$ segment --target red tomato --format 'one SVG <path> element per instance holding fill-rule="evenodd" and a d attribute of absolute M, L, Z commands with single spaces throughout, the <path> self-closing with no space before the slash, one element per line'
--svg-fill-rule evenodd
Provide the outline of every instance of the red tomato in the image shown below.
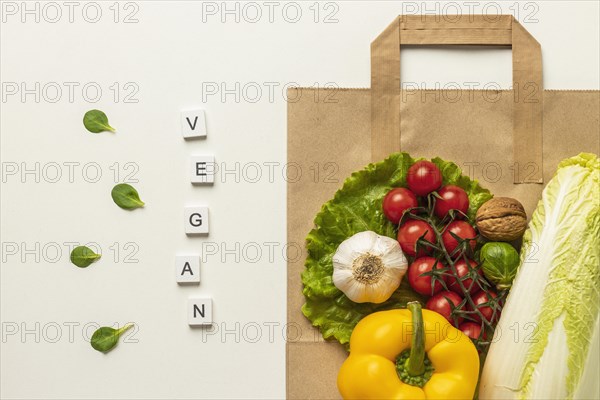
<path fill-rule="evenodd" d="M 481 325 L 477 323 L 471 322 L 465 322 L 461 324 L 460 323 L 459 330 L 460 330 L 466 335 L 471 338 L 475 340 L 480 339 L 481 331 Z M 484 333 L 481 339 L 486 340 L 486 335 L 484 330 Z"/>
<path fill-rule="evenodd" d="M 469 273 L 469 268 L 464 260 L 465 259 L 459 259 L 455 264 L 458 276 L 461 280 L 464 286 L 469 292 L 471 294 L 473 294 L 481 290 L 481 289 L 477 283 L 471 283 L 473 282 L 471 278 L 462 279 Z M 454 275 L 447 275 L 446 280 L 448 289 L 453 291 L 460 295 L 464 294 L 463 293 L 457 280 Z M 477 263 L 472 260 L 468 260 L 471 267 L 472 268 L 476 269 L 477 273 L 482 276 L 481 268 L 477 268 Z"/>
<path fill-rule="evenodd" d="M 426 222 L 419 220 L 412 220 L 412 219 L 405 222 L 399 229 L 397 239 L 404 253 L 410 256 L 415 257 L 415 256 L 419 257 L 430 253 L 432 249 L 425 246 L 419 246 L 419 253 L 416 252 L 416 244 L 419 238 L 425 235 L 424 239 L 431 243 L 435 243 L 435 235 L 431 226 Z"/>
<path fill-rule="evenodd" d="M 443 286 L 439 280 L 435 280 L 433 288 L 432 287 L 432 277 L 428 275 L 423 276 L 422 274 L 427 273 L 433 270 L 435 265 L 436 270 L 445 268 L 445 266 L 439 261 L 432 257 L 422 257 L 415 260 L 408 268 L 408 280 L 410 285 L 416 292 L 427 296 L 431 296 L 443 290 Z M 440 279 L 444 279 L 445 275 L 439 275 Z"/>
<path fill-rule="evenodd" d="M 454 325 L 454 319 L 451 315 L 452 308 L 451 308 L 449 300 L 456 307 L 463 301 L 462 297 L 455 293 L 450 291 L 444 291 L 435 295 L 429 299 L 426 305 L 427 309 L 434 311 L 440 314 L 445 318 L 452 324 Z M 457 323 L 459 324 L 463 321 L 463 317 L 457 317 Z"/>
<path fill-rule="evenodd" d="M 438 193 L 441 198 L 436 198 L 435 208 L 434 210 L 437 217 L 443 219 L 448 213 L 452 209 L 460 211 L 466 214 L 468 210 L 469 204 L 468 196 L 462 188 L 452 185 L 448 185 L 441 188 Z"/>
<path fill-rule="evenodd" d="M 398 224 L 405 210 L 419 206 L 418 205 L 416 194 L 405 188 L 395 188 L 388 192 L 383 201 L 383 210 L 388 220 L 395 224 Z"/>
<path fill-rule="evenodd" d="M 442 177 L 441 172 L 435 164 L 431 162 L 422 160 L 417 162 L 410 167 L 408 171 L 407 180 L 408 187 L 417 195 L 424 196 L 437 189 L 442 185 Z"/>
<path fill-rule="evenodd" d="M 494 309 L 488 305 L 482 305 L 489 302 L 493 298 L 497 298 L 497 294 L 492 291 L 484 292 L 486 291 L 481 291 L 473 296 L 472 299 L 478 309 L 486 320 L 491 323 L 497 321 L 500 316 L 500 310 L 496 309 L 494 316 Z M 480 323 L 481 319 L 478 314 L 472 314 L 476 321 Z"/>
<path fill-rule="evenodd" d="M 449 233 L 451 232 L 460 238 L 464 240 L 468 239 L 472 239 L 474 240 L 469 240 L 469 244 L 472 250 L 475 250 L 476 240 L 474 239 L 477 235 L 473 227 L 468 223 L 464 221 L 452 221 L 446 228 L 442 234 L 442 238 L 444 246 L 449 254 L 451 255 L 458 246 L 459 242 Z M 457 256 L 458 254 L 454 255 Z"/>

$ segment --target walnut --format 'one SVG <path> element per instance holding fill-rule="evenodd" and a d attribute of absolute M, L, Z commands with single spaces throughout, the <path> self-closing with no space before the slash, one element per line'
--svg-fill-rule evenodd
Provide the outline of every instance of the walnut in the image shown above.
<path fill-rule="evenodd" d="M 491 240 L 498 241 L 512 241 L 521 237 L 525 232 L 527 225 L 527 217 L 523 205 L 516 199 L 504 197 L 495 197 L 483 204 L 476 213 L 476 224 L 479 231 L 483 236 Z"/>

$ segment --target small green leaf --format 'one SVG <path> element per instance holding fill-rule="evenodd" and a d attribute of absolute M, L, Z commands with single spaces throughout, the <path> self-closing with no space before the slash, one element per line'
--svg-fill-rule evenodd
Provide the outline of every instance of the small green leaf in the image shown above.
<path fill-rule="evenodd" d="M 78 246 L 73 249 L 70 256 L 71 262 L 78 267 L 82 268 L 86 268 L 101 257 L 101 255 L 95 253 L 89 248 L 85 246 Z"/>
<path fill-rule="evenodd" d="M 112 190 L 111 195 L 114 202 L 120 207 L 124 209 L 131 210 L 142 207 L 146 204 L 140 199 L 140 198 L 138 193 L 135 188 L 128 184 L 123 183 L 121 184 L 117 184 Z"/>
<path fill-rule="evenodd" d="M 105 113 L 99 110 L 94 110 L 89 111 L 84 115 L 83 122 L 87 130 L 93 133 L 99 133 L 105 131 L 115 132 L 115 129 L 109 125 L 108 118 Z"/>
<path fill-rule="evenodd" d="M 128 324 L 119 329 L 115 329 L 110 327 L 102 327 L 96 330 L 92 336 L 91 341 L 91 345 L 95 350 L 106 353 L 111 350 L 116 346 L 121 335 L 126 331 L 134 325 L 132 324 Z"/>

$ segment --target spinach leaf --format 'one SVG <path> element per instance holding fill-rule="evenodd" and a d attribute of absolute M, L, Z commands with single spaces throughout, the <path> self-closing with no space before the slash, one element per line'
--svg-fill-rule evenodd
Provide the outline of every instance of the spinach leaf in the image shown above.
<path fill-rule="evenodd" d="M 91 346 L 96 350 L 102 352 L 107 352 L 111 350 L 116 346 L 121 335 L 126 331 L 134 325 L 132 324 L 128 324 L 119 329 L 115 329 L 110 327 L 102 327 L 96 330 L 92 336 L 91 341 Z"/>
<path fill-rule="evenodd" d="M 83 122 L 87 130 L 93 133 L 99 133 L 105 131 L 115 132 L 115 129 L 110 126 L 107 117 L 105 113 L 99 110 L 94 110 L 89 111 L 84 115 Z"/>
<path fill-rule="evenodd" d="M 111 195 L 114 202 L 120 207 L 124 209 L 131 210 L 142 207 L 146 204 L 140 199 L 138 192 L 129 184 L 121 183 L 123 184 L 117 184 L 112 190 Z"/>
<path fill-rule="evenodd" d="M 101 257 L 101 255 L 95 253 L 89 248 L 85 246 L 78 246 L 73 249 L 71 253 L 70 258 L 71 262 L 78 267 L 82 268 L 86 268 Z"/>

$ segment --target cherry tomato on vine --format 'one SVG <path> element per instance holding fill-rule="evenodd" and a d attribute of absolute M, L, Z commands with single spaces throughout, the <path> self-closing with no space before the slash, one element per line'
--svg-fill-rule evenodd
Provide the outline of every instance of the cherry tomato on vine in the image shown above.
<path fill-rule="evenodd" d="M 457 272 L 458 277 L 462 282 L 464 286 L 469 292 L 471 295 L 481 290 L 480 286 L 476 282 L 475 284 L 471 278 L 464 278 L 469 272 L 469 268 L 466 263 L 464 259 L 460 259 L 455 263 L 455 267 Z M 446 276 L 446 280 L 448 289 L 455 292 L 460 295 L 464 294 L 463 293 L 457 280 L 453 274 Z M 481 268 L 477 268 L 477 263 L 472 260 L 468 260 L 470 265 L 472 269 L 475 269 L 480 276 L 484 276 L 482 274 Z"/>
<path fill-rule="evenodd" d="M 452 309 L 451 302 L 455 308 L 463 301 L 462 297 L 455 293 L 450 291 L 443 291 L 430 298 L 426 304 L 426 308 L 430 310 L 434 311 L 438 313 L 448 320 L 450 323 L 454 325 L 454 319 L 451 315 Z M 457 323 L 459 324 L 463 321 L 463 317 L 457 317 Z M 463 309 L 464 307 L 460 308 Z"/>
<path fill-rule="evenodd" d="M 417 197 L 413 192 L 405 188 L 396 188 L 389 191 L 386 195 L 383 201 L 383 210 L 388 220 L 395 224 L 398 224 L 405 210 L 416 207 L 418 206 Z"/>
<path fill-rule="evenodd" d="M 466 335 L 472 339 L 476 340 L 480 339 L 481 331 L 481 325 L 477 323 L 471 322 L 462 322 L 464 323 L 460 324 L 459 329 L 460 330 Z M 486 335 L 485 330 L 481 339 L 486 340 Z"/>
<path fill-rule="evenodd" d="M 408 169 L 407 180 L 408 187 L 417 195 L 421 196 L 425 196 L 440 187 L 442 183 L 442 175 L 440 170 L 433 162 L 423 160 L 415 163 Z"/>
<path fill-rule="evenodd" d="M 408 268 L 408 280 L 410 285 L 414 291 L 422 295 L 431 296 L 439 292 L 444 288 L 442 284 L 439 280 L 434 280 L 433 289 L 432 291 L 432 276 L 428 275 L 421 275 L 435 270 L 442 270 L 446 268 L 441 262 L 432 257 L 424 256 L 426 257 L 417 258 Z M 445 275 L 440 275 L 439 278 L 443 280 L 445 279 Z"/>
<path fill-rule="evenodd" d="M 474 250 L 476 245 L 475 237 L 477 236 L 476 232 L 472 226 L 468 222 L 459 220 L 450 223 L 444 230 L 442 234 L 442 239 L 444 246 L 449 254 L 451 255 L 458 246 L 460 242 L 452 236 L 450 232 L 457 236 L 463 240 L 473 239 L 469 240 L 469 244 L 472 250 Z M 453 255 L 456 256 L 457 254 Z"/>
<path fill-rule="evenodd" d="M 447 185 L 438 190 L 438 193 L 441 198 L 436 198 L 435 209 L 434 207 L 435 215 L 442 220 L 452 209 L 460 211 L 465 214 L 467 213 L 469 205 L 469 201 L 467 193 L 460 187 L 452 185 Z M 461 217 L 461 214 L 457 213 L 457 217 Z"/>
<path fill-rule="evenodd" d="M 435 243 L 435 235 L 432 227 L 424 221 L 411 219 L 405 222 L 399 229 L 397 239 L 402 249 L 405 254 L 413 257 L 417 256 L 418 257 L 431 253 L 432 249 L 425 245 L 420 245 L 419 248 L 418 255 L 416 249 L 417 240 L 423 236 L 425 240 L 431 243 Z"/>
<path fill-rule="evenodd" d="M 498 320 L 500 316 L 500 310 L 496 309 L 494 316 L 494 309 L 488 305 L 484 305 L 491 300 L 497 298 L 497 294 L 491 290 L 489 291 L 482 291 L 476 294 L 472 298 L 473 302 L 475 303 L 476 307 L 488 322 L 492 323 Z M 481 323 L 481 317 L 477 314 L 473 314 L 473 316 L 477 322 Z"/>

